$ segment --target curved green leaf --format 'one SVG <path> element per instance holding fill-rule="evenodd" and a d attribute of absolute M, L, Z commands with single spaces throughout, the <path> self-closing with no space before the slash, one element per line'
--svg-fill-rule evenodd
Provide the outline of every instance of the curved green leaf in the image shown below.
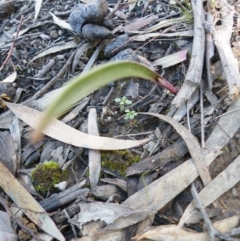
<path fill-rule="evenodd" d="M 75 103 L 92 92 L 107 84 L 111 82 L 122 78 L 133 77 L 137 77 L 149 80 L 157 83 L 176 95 L 177 91 L 173 86 L 157 73 L 153 71 L 145 66 L 135 62 L 129 61 L 117 61 L 104 64 L 96 67 L 92 69 L 88 72 L 76 76 L 64 87 L 59 95 L 51 105 L 47 109 L 44 116 L 40 121 L 36 131 L 33 135 L 33 140 L 37 140 L 40 136 L 40 132 L 47 126 L 51 119 L 61 114 L 67 110 Z"/>

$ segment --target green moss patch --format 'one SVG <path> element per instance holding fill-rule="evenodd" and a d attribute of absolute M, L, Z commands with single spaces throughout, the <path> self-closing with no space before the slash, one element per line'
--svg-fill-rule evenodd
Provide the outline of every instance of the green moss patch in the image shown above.
<path fill-rule="evenodd" d="M 107 168 L 113 171 L 118 173 L 123 176 L 125 176 L 127 167 L 131 165 L 131 164 L 139 161 L 140 159 L 140 155 L 137 155 L 132 153 L 128 150 L 121 150 L 117 151 L 102 151 L 101 154 L 102 166 Z"/>
<path fill-rule="evenodd" d="M 53 161 L 49 161 L 38 165 L 37 166 L 32 172 L 32 179 L 34 186 L 36 190 L 37 191 L 43 195 L 45 195 L 48 191 L 52 191 L 54 189 L 54 185 L 62 181 L 66 178 L 66 172 L 63 172 L 57 163 Z"/>

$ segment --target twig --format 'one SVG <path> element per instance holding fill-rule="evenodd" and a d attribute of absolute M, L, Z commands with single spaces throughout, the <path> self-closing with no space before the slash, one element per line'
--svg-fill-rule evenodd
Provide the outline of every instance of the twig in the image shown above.
<path fill-rule="evenodd" d="M 201 116 L 201 142 L 202 148 L 205 148 L 205 140 L 204 125 L 204 116 L 203 101 L 203 87 L 201 82 L 200 87 L 200 108 L 201 112 L 200 110 Z"/>
<path fill-rule="evenodd" d="M 8 61 L 12 54 L 16 41 L 14 41 L 13 42 L 10 49 L 8 53 L 8 55 L 4 62 L 3 63 L 0 69 L 1 72 L 2 70 Z M 20 20 L 16 35 L 14 38 L 16 40 L 17 36 L 18 37 L 21 26 L 23 22 L 24 17 L 22 16 L 24 15 L 22 15 Z"/>
<path fill-rule="evenodd" d="M 152 95 L 153 91 L 157 88 L 158 85 L 157 84 L 155 85 L 154 86 L 150 91 L 149 94 L 148 94 L 138 101 L 133 104 L 127 107 L 130 109 L 134 107 L 135 106 L 140 103 L 147 98 Z"/>
<path fill-rule="evenodd" d="M 219 238 L 220 240 L 231 241 L 239 241 L 239 239 L 233 238 L 230 236 L 234 236 L 238 234 L 240 230 L 236 230 L 236 232 L 231 232 L 223 234 L 213 227 L 213 226 L 202 204 L 196 189 L 194 183 L 191 186 L 191 193 L 194 199 L 196 207 L 198 208 L 203 218 L 205 224 L 210 238 L 210 241 L 215 241 L 216 239 L 214 238 Z"/>
<path fill-rule="evenodd" d="M 211 222 L 203 206 L 199 197 L 196 189 L 194 183 L 191 186 L 191 193 L 194 199 L 196 207 L 198 208 L 201 214 L 206 225 L 207 230 L 210 238 L 210 241 L 214 241 L 214 237 L 218 236 L 220 233 L 213 227 Z"/>
<path fill-rule="evenodd" d="M 108 93 L 103 102 L 103 106 L 105 106 L 106 105 L 114 90 L 114 87 L 111 87 L 110 91 Z"/>
<path fill-rule="evenodd" d="M 87 64 L 82 72 L 82 73 L 90 70 L 99 54 L 104 47 L 105 47 L 106 43 L 109 40 L 103 40 L 96 49 L 94 53 L 92 55 Z"/>

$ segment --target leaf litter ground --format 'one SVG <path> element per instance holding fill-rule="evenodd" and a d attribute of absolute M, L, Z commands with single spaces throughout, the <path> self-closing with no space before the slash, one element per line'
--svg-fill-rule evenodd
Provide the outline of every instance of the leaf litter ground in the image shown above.
<path fill-rule="evenodd" d="M 193 181 L 198 191 L 201 202 L 212 222 L 221 221 L 213 224 L 220 232 L 225 233 L 237 227 L 239 210 L 239 122 L 239 77 L 235 83 L 221 65 L 223 53 L 218 49 L 212 57 L 209 53 L 212 49 L 207 45 L 206 55 L 210 56 L 211 61 L 206 60 L 207 69 L 202 72 L 203 84 L 193 90 L 183 82 L 188 76 L 195 57 L 194 50 L 199 53 L 203 51 L 195 48 L 203 41 L 195 32 L 193 41 L 193 24 L 191 20 L 191 9 L 196 25 L 198 17 L 188 2 L 137 1 L 136 3 L 109 2 L 109 8 L 115 11 L 109 19 L 113 22 L 115 37 L 125 31 L 130 37 L 126 45 L 137 57 L 139 61 L 156 70 L 181 91 L 176 97 L 150 82 L 134 78 L 115 82 L 95 92 L 80 102 L 69 115 L 64 116 L 62 121 L 79 130 L 96 135 L 134 140 L 151 137 L 151 141 L 143 146 L 127 150 L 105 151 L 92 150 L 76 147 L 47 137 L 33 145 L 28 140 L 30 128 L 2 106 L 0 120 L 0 139 L 2 196 L 10 202 L 6 203 L 1 199 L 3 207 L 2 212 L 7 212 L 8 217 L 15 217 L 15 211 L 21 214 L 20 228 L 12 230 L 11 223 L 4 222 L 0 224 L 1 235 L 7 235 L 4 230 L 7 226 L 13 239 L 28 240 L 33 237 L 37 240 L 51 240 L 51 235 L 60 240 L 131 240 L 176 240 L 191 240 L 194 234 L 194 239 L 207 240 L 213 232 L 206 233 L 201 221 L 202 216 L 197 209 L 191 209 L 192 196 L 189 187 Z M 54 92 L 49 92 L 63 86 L 74 75 L 90 68 L 108 61 L 101 49 L 105 47 L 107 41 L 83 44 L 80 51 L 75 51 L 82 43 L 80 38 L 67 29 L 60 20 L 53 19 L 53 15 L 66 22 L 76 2 L 44 1 L 39 5 L 17 1 L 13 5 L 2 2 L 0 6 L 3 13 L 0 38 L 2 71 L 0 80 L 8 82 L 0 85 L 1 98 L 25 105 L 41 111 L 51 102 Z M 30 178 L 32 170 L 38 164 L 50 160 L 57 162 L 67 176 L 64 182 L 45 193 L 37 193 Z M 190 135 L 185 130 L 184 142 L 179 135 L 170 125 L 152 116 L 139 114 L 132 120 L 124 120 L 124 113 L 115 99 L 125 97 L 133 102 L 125 108 L 139 112 L 148 112 L 168 115 L 189 129 L 200 144 L 191 148 L 185 144 Z M 232 28 L 237 29 L 238 4 L 234 2 L 228 4 L 221 0 L 218 6 L 203 3 L 204 7 L 218 21 L 215 27 L 221 29 L 221 21 L 225 20 L 224 12 L 232 6 L 235 18 Z M 200 175 L 202 180 L 197 178 L 201 168 L 189 158 L 206 161 L 212 181 Z M 9 60 L 4 64 L 8 52 L 14 41 L 13 34 L 17 32 L 21 15 L 25 17 Z M 233 30 L 230 46 L 238 61 L 238 32 Z M 185 50 L 189 51 L 187 60 L 176 55 L 172 58 L 167 56 Z M 186 88 L 191 92 L 191 99 L 180 93 Z M 209 88 L 208 66 L 211 70 L 212 88 Z M 184 103 L 179 107 L 176 103 L 177 97 L 182 98 Z M 233 240 L 228 232 L 225 240 Z M 217 34 L 213 33 L 214 41 L 218 41 Z M 195 150 L 202 148 L 198 157 Z M 201 76 L 202 70 L 194 69 Z M 193 230 L 182 229 L 183 225 Z M 224 227 L 228 225 L 228 229 L 221 228 L 221 222 Z M 36 6 L 36 12 L 40 11 L 38 17 L 34 11 Z M 18 185 L 23 185 L 26 189 L 21 189 Z M 159 65 L 166 66 L 162 70 Z"/>

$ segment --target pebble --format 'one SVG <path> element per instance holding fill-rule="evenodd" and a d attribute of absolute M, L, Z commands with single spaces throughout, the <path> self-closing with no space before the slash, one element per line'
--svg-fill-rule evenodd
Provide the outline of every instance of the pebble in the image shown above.
<path fill-rule="evenodd" d="M 124 49 L 126 47 L 127 43 L 127 42 L 129 38 L 127 34 L 122 34 L 124 35 L 120 35 L 116 38 L 111 41 L 106 47 L 104 53 L 106 57 L 110 58 L 112 57 L 120 51 Z"/>
<path fill-rule="evenodd" d="M 128 49 L 123 50 L 117 54 L 117 55 L 110 59 L 112 61 L 124 60 L 128 60 L 133 61 L 140 62 L 138 57 L 137 55 L 132 49 L 128 48 Z"/>
<path fill-rule="evenodd" d="M 86 41 L 90 41 L 91 42 L 96 40 L 97 39 L 102 40 L 112 38 L 113 36 L 111 32 L 111 31 L 106 28 L 105 27 L 93 24 L 87 24 L 83 26 L 82 31 L 83 36 Z"/>
<path fill-rule="evenodd" d="M 58 38 L 58 34 L 57 30 L 52 30 L 50 31 L 50 35 L 53 39 L 57 39 Z"/>
<path fill-rule="evenodd" d="M 90 106 L 95 106 L 96 104 L 96 100 L 94 99 L 93 98 L 90 102 Z"/>

